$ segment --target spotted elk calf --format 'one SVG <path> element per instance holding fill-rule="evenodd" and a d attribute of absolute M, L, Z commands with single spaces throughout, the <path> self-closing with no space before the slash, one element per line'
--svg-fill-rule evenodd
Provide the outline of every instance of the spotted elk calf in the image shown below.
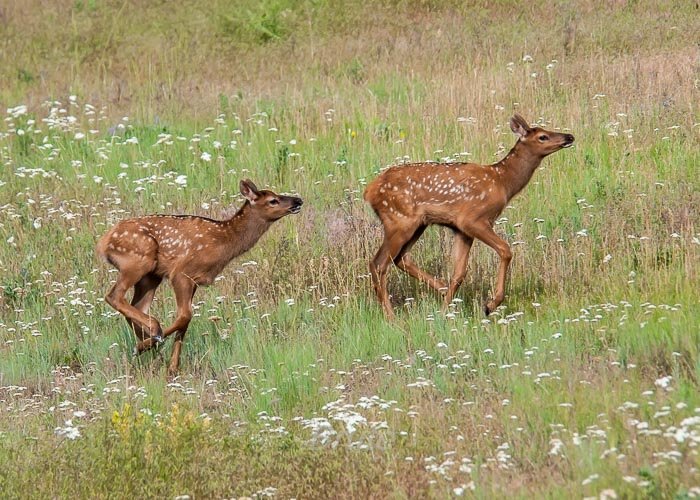
<path fill-rule="evenodd" d="M 392 262 L 400 269 L 444 294 L 444 308 L 448 306 L 466 275 L 468 256 L 474 239 L 480 240 L 497 252 L 500 260 L 495 296 L 484 305 L 485 314 L 490 314 L 504 299 L 506 275 L 512 256 L 509 245 L 493 231 L 492 226 L 509 201 L 526 186 L 543 158 L 563 148 L 570 147 L 574 141 L 573 135 L 549 131 L 529 125 L 520 115 L 516 114 L 510 120 L 510 127 L 518 137 L 516 144 L 503 159 L 493 165 L 482 165 L 470 163 L 424 163 L 395 166 L 386 170 L 367 186 L 364 196 L 380 219 L 384 229 L 384 241 L 370 265 L 373 286 L 387 317 L 394 316 L 387 289 L 387 273 Z M 434 224 L 450 227 L 455 234 L 452 252 L 454 269 L 449 284 L 417 267 L 409 255 L 409 251 L 427 227 Z"/>
<path fill-rule="evenodd" d="M 192 300 L 197 287 L 211 284 L 231 260 L 251 249 L 275 221 L 289 214 L 299 213 L 303 202 L 300 198 L 280 195 L 268 190 L 258 190 L 251 180 L 240 181 L 240 190 L 246 201 L 233 217 L 220 221 L 192 215 L 152 215 L 120 221 L 99 240 L 96 250 L 100 257 L 118 269 L 117 281 L 106 296 L 107 303 L 125 316 L 139 340 L 135 350 L 137 354 L 149 349 L 172 334 L 176 334 L 168 371 L 171 376 L 177 373 L 182 342 L 192 316 Z M 164 278 L 169 280 L 174 290 L 177 304 L 177 317 L 169 328 L 162 330 L 160 323 L 148 312 L 156 290 Z M 132 286 L 135 290 L 130 304 L 126 301 L 125 295 Z"/>

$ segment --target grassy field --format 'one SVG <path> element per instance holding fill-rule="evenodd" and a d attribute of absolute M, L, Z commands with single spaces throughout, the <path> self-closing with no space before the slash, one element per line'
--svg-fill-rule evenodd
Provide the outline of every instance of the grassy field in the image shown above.
<path fill-rule="evenodd" d="M 700 19 L 697 2 L 611 0 L 522 5 L 518 2 L 273 0 L 193 1 L 12 0 L 0 8 L 0 161 L 0 497 L 103 498 L 165 497 L 394 498 L 503 497 L 700 498 L 700 109 Z M 497 257 L 481 243 L 474 246 L 467 279 L 447 315 L 440 312 L 440 297 L 394 270 L 389 281 L 398 320 L 386 322 L 371 290 L 367 264 L 381 242 L 381 227 L 361 196 L 365 185 L 385 166 L 408 160 L 496 162 L 515 142 L 507 123 L 514 111 L 545 127 L 574 133 L 576 146 L 549 157 L 495 225 L 514 250 L 505 303 L 488 319 L 480 311 L 495 282 Z M 304 197 L 304 210 L 275 224 L 252 251 L 233 262 L 214 285 L 198 291 L 178 379 L 165 377 L 171 344 L 133 359 L 134 337 L 123 318 L 102 300 L 116 273 L 94 257 L 95 241 L 118 219 L 151 213 L 191 213 L 220 218 L 242 204 L 237 182 L 248 176 L 260 186 Z M 412 252 L 420 266 L 446 278 L 449 273 L 450 231 L 433 227 Z M 167 284 L 160 290 L 151 312 L 168 324 L 174 317 L 175 301 Z"/>

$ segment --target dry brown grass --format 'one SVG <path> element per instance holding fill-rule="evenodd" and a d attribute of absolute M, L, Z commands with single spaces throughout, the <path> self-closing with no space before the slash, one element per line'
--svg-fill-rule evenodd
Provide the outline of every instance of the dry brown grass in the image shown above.
<path fill-rule="evenodd" d="M 13 0 L 0 10 L 5 55 L 0 60 L 3 78 L 18 83 L 3 90 L 6 101 L 21 96 L 33 106 L 48 98 L 77 93 L 89 102 L 110 102 L 110 112 L 150 116 L 186 111 L 191 117 L 212 117 L 224 96 L 242 95 L 246 101 L 281 98 L 299 110 L 299 126 L 306 127 L 336 102 L 340 92 L 360 93 L 358 105 L 374 116 L 373 105 L 384 108 L 364 86 L 392 74 L 431 86 L 431 98 L 415 109 L 409 98 L 404 109 L 416 117 L 475 115 L 481 123 L 493 123 L 493 104 L 512 105 L 512 95 L 529 104 L 537 101 L 538 88 L 525 77 L 519 89 L 504 85 L 505 65 L 529 54 L 539 63 L 536 71 L 544 74 L 544 65 L 554 58 L 570 85 L 566 90 L 568 113 L 562 113 L 560 102 L 550 110 L 567 124 L 587 122 L 579 103 L 592 92 L 605 93 L 624 106 L 642 97 L 652 107 L 657 99 L 676 105 L 686 114 L 689 95 L 697 92 L 698 50 L 686 44 L 687 36 L 700 28 L 691 6 L 666 1 L 647 9 L 646 2 L 582 2 L 553 9 L 507 3 L 359 2 L 325 2 L 313 8 L 303 1 L 280 20 L 284 38 L 267 43 L 240 45 L 225 29 L 236 8 L 222 0 L 203 5 L 190 0 L 173 10 L 167 3 L 136 0 L 99 2 L 77 1 Z M 660 41 L 665 54 L 656 53 Z M 598 88 L 591 88 L 592 75 Z"/>

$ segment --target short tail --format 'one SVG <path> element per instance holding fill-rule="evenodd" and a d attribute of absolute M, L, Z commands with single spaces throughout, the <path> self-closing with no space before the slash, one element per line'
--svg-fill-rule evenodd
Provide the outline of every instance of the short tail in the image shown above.
<path fill-rule="evenodd" d="M 364 192 L 363 196 L 364 200 L 370 204 L 376 211 L 375 204 L 377 203 L 381 181 L 380 182 L 381 177 L 376 177 L 372 182 L 368 184 Z"/>
<path fill-rule="evenodd" d="M 108 245 L 108 241 L 111 236 L 112 231 L 111 230 L 104 234 L 97 243 L 95 251 L 96 254 L 100 259 L 109 264 L 116 267 L 116 265 L 110 258 L 107 245 Z"/>

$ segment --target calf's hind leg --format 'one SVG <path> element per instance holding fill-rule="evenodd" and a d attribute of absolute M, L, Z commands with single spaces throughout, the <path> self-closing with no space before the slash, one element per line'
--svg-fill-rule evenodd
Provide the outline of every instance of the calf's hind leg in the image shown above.
<path fill-rule="evenodd" d="M 370 270 L 375 291 L 387 317 L 392 320 L 395 316 L 389 298 L 387 287 L 387 281 L 389 266 L 400 255 L 403 248 L 408 243 L 419 227 L 397 228 L 388 229 L 385 225 L 385 235 L 384 240 L 374 259 L 370 263 Z"/>
<path fill-rule="evenodd" d="M 150 306 L 153 300 L 156 291 L 163 279 L 153 274 L 149 274 L 140 279 L 134 286 L 134 295 L 130 304 L 145 314 L 148 314 Z M 127 321 L 134 331 L 135 334 L 140 341 L 149 336 L 140 325 L 127 318 Z"/>
<path fill-rule="evenodd" d="M 409 241 L 405 244 L 396 257 L 394 257 L 394 261 L 397 267 L 411 276 L 427 284 L 438 292 L 445 292 L 447 288 L 447 284 L 442 280 L 424 271 L 417 266 L 409 254 L 410 250 L 426 229 L 426 226 L 420 226 L 415 232 Z"/>
<path fill-rule="evenodd" d="M 147 334 L 151 337 L 160 337 L 162 333 L 160 323 L 154 318 L 126 301 L 125 296 L 128 290 L 139 282 L 147 273 L 139 269 L 120 269 L 116 282 L 105 298 L 106 302 L 124 316 L 135 332 L 139 331 L 143 337 Z"/>

